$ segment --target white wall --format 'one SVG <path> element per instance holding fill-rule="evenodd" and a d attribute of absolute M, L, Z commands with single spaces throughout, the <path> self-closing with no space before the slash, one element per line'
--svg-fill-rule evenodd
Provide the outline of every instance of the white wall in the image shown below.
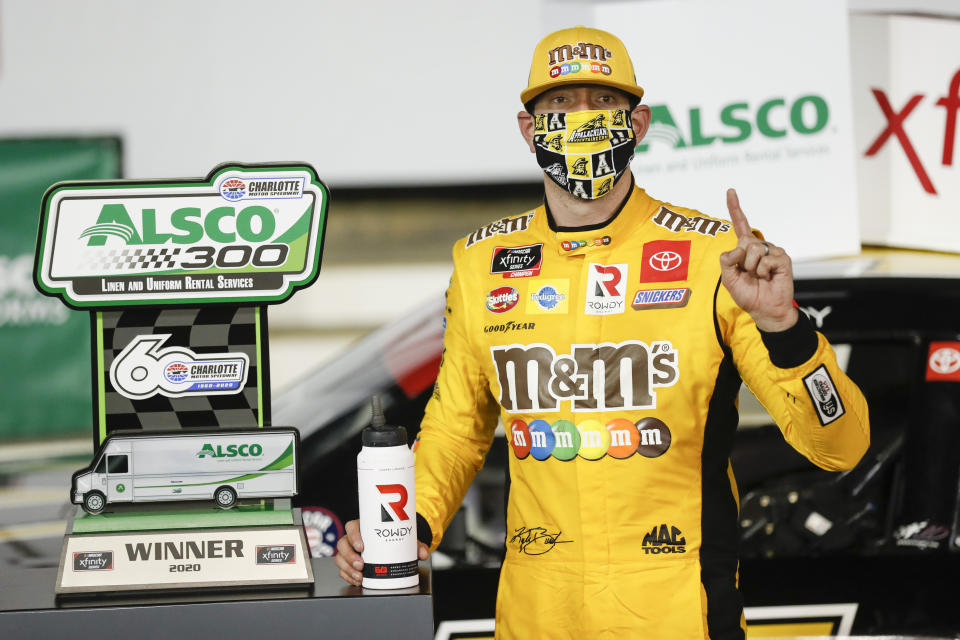
<path fill-rule="evenodd" d="M 199 176 L 221 161 L 305 160 L 313 163 L 325 180 L 334 185 L 465 182 L 536 179 L 537 167 L 527 159 L 513 116 L 520 109 L 519 92 L 525 86 L 531 52 L 540 33 L 540 0 L 486 0 L 479 2 L 360 0 L 354 2 L 278 0 L 163 0 L 158 2 L 39 0 L 4 0 L 0 5 L 0 135 L 102 133 L 122 133 L 126 144 L 126 174 L 132 177 Z"/>

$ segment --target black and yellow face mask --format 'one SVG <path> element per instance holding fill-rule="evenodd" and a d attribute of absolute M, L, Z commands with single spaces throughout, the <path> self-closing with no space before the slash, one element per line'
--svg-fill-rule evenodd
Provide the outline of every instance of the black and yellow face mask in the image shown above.
<path fill-rule="evenodd" d="M 634 156 L 635 138 L 629 113 L 624 109 L 611 110 L 587 110 L 565 113 L 535 113 L 534 142 L 538 164 L 555 183 L 575 196 L 585 199 L 597 199 L 609 193 L 615 183 L 625 172 Z"/>

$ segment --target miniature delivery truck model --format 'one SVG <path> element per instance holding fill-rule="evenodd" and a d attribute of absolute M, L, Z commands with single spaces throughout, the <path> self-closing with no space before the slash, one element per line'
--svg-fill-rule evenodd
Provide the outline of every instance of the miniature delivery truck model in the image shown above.
<path fill-rule="evenodd" d="M 213 500 L 220 508 L 230 508 L 241 498 L 292 497 L 298 492 L 298 454 L 299 436 L 296 428 L 279 428 L 201 431 L 118 431 L 107 436 L 94 456 L 90 466 L 73 474 L 71 499 L 90 513 L 100 513 L 108 503 L 195 500 Z"/>

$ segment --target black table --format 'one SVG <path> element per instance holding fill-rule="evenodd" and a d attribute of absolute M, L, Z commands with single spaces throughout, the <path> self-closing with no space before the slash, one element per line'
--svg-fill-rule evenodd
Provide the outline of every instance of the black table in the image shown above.
<path fill-rule="evenodd" d="M 333 558 L 312 559 L 315 582 L 312 589 L 247 591 L 114 597 L 54 598 L 57 568 L 12 569 L 6 566 L 0 573 L 0 639 L 103 640 L 216 638 L 220 640 L 274 640 L 387 637 L 400 640 L 411 639 L 426 640 L 434 636 L 430 568 L 421 562 L 419 587 L 399 590 L 365 590 L 347 585 L 340 578 Z"/>

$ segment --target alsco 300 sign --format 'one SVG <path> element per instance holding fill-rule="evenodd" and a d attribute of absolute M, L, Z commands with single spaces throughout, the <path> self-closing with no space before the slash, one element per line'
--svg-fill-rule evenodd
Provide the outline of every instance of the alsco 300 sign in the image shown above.
<path fill-rule="evenodd" d="M 279 302 L 313 282 L 319 270 L 328 193 L 311 166 L 299 165 L 227 165 L 216 168 L 204 181 L 124 181 L 100 183 L 57 183 L 45 193 L 34 276 L 39 290 L 77 308 L 103 308 L 116 306 L 224 302 Z"/>

